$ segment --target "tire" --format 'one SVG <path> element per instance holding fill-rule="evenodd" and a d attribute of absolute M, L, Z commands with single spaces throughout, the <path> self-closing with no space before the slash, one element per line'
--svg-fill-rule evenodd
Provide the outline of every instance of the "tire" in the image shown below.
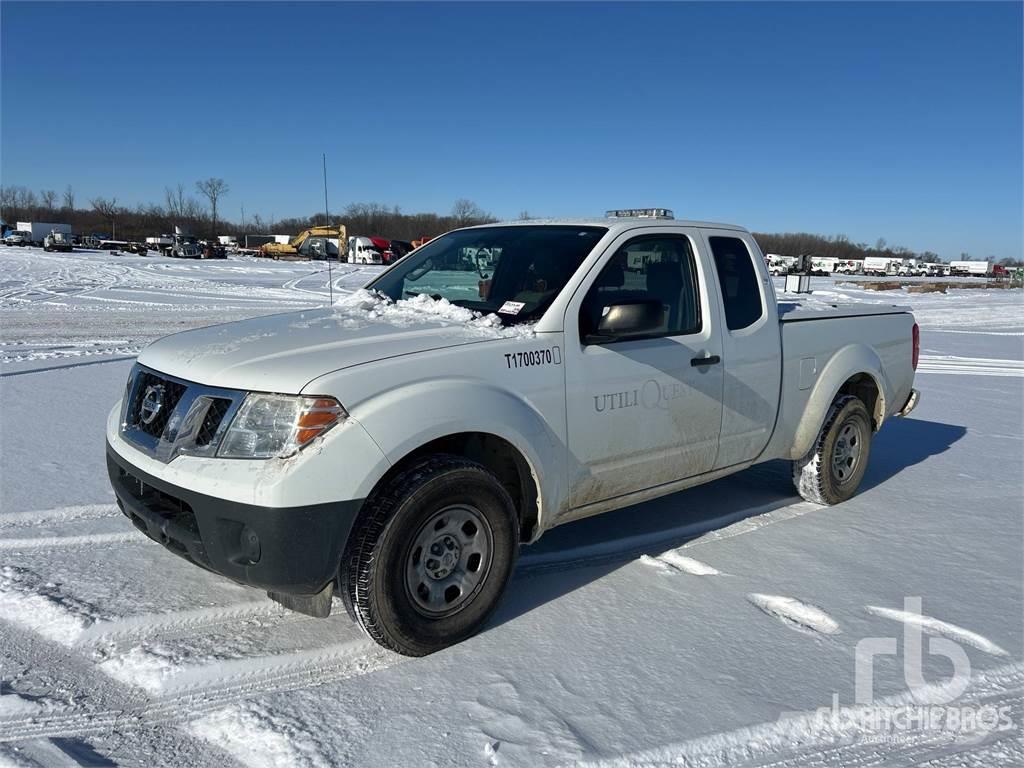
<path fill-rule="evenodd" d="M 515 507 L 509 494 L 494 475 L 480 464 L 457 456 L 443 454 L 426 458 L 400 473 L 370 495 L 354 527 L 340 570 L 340 592 L 347 609 L 367 635 L 384 647 L 408 656 L 423 656 L 459 642 L 477 633 L 493 613 L 512 573 L 519 546 L 519 528 Z"/>
<path fill-rule="evenodd" d="M 847 500 L 855 494 L 864 476 L 869 458 L 873 431 L 871 418 L 863 401 L 854 396 L 840 395 L 833 403 L 812 449 L 803 459 L 793 462 L 792 473 L 793 482 L 800 496 L 808 501 L 824 505 L 833 505 Z"/>

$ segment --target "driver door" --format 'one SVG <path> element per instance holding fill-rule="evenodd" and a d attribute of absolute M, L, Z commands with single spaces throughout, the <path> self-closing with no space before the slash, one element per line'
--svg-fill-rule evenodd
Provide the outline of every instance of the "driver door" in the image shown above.
<path fill-rule="evenodd" d="M 586 516 L 586 506 L 711 471 L 715 463 L 722 416 L 723 373 L 721 339 L 714 326 L 719 307 L 707 280 L 707 264 L 700 253 L 696 231 L 679 229 L 663 231 L 647 229 L 624 233 L 570 302 L 565 321 L 567 426 L 571 517 Z M 613 304 L 652 300 L 661 303 L 663 310 L 661 326 L 638 337 L 599 337 L 593 333 Z"/>

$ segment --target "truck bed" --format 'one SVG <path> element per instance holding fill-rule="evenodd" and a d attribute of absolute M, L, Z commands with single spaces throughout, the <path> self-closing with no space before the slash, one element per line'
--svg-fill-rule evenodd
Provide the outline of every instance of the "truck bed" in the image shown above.
<path fill-rule="evenodd" d="M 834 395 L 852 370 L 868 373 L 875 379 L 880 396 L 877 410 L 872 413 L 877 426 L 903 406 L 910 394 L 914 376 L 912 357 L 914 319 L 908 308 L 884 304 L 834 303 L 808 297 L 798 301 L 789 296 L 778 302 L 783 365 L 779 416 L 767 454 L 772 457 L 795 459 L 804 454 L 820 427 L 820 418 L 804 419 L 809 412 L 823 417 Z"/>

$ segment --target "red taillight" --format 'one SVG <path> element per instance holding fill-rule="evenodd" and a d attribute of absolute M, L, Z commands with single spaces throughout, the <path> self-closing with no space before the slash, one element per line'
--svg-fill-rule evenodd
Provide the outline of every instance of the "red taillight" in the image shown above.
<path fill-rule="evenodd" d="M 918 324 L 914 323 L 912 331 L 913 348 L 912 353 L 912 365 L 914 370 L 917 370 L 920 352 L 920 333 Z"/>

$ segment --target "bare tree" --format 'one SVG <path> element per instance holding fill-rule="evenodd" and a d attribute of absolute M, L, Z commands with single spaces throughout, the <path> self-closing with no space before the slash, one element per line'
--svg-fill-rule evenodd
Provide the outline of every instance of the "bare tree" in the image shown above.
<path fill-rule="evenodd" d="M 186 206 L 186 198 L 183 184 L 179 183 L 176 188 L 165 187 L 165 195 L 166 207 L 168 215 L 173 218 L 183 218 Z"/>
<path fill-rule="evenodd" d="M 116 198 L 109 199 L 98 197 L 91 200 L 90 203 L 96 213 L 105 220 L 110 220 L 112 227 L 112 231 L 111 235 L 112 239 L 116 239 L 116 216 L 118 211 Z"/>
<path fill-rule="evenodd" d="M 13 211 L 17 206 L 17 189 L 9 186 L 4 186 L 0 188 L 0 212 L 8 216 L 12 216 Z"/>
<path fill-rule="evenodd" d="M 26 215 L 29 214 L 29 209 L 37 208 L 37 202 L 35 194 L 29 189 L 22 187 L 16 188 L 17 202 L 17 207 L 23 210 Z"/>
<path fill-rule="evenodd" d="M 196 189 L 208 199 L 211 207 L 212 217 L 212 234 L 216 238 L 217 212 L 218 200 L 229 192 L 229 186 L 223 179 L 211 177 L 205 180 L 196 181 Z"/>
<path fill-rule="evenodd" d="M 44 207 L 46 208 L 49 213 L 53 212 L 55 208 L 58 195 L 55 190 L 40 190 L 40 198 Z"/>
<path fill-rule="evenodd" d="M 519 220 L 528 220 L 532 218 L 528 210 L 524 209 L 524 210 L 520 211 L 519 216 L 518 215 Z"/>
<path fill-rule="evenodd" d="M 65 209 L 73 211 L 74 210 L 75 198 L 74 192 L 72 187 L 69 183 L 63 193 L 63 204 Z"/>
<path fill-rule="evenodd" d="M 460 198 L 453 205 L 451 215 L 457 226 L 464 226 L 488 218 L 488 215 L 471 200 Z"/>

